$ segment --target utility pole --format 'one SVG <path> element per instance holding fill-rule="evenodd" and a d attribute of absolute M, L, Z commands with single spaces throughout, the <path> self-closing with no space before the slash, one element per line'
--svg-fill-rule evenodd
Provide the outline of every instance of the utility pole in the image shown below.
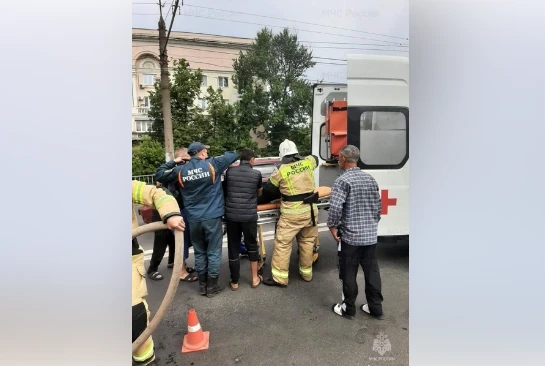
<path fill-rule="evenodd" d="M 167 162 L 174 159 L 174 151 L 173 134 L 170 91 L 169 81 L 168 60 L 166 45 L 167 41 L 166 30 L 166 26 L 163 18 L 161 14 L 159 22 L 159 41 L 160 57 L 161 79 L 161 86 L 162 104 L 164 128 L 165 157 Z"/>
<path fill-rule="evenodd" d="M 177 8 L 180 0 L 176 0 L 169 29 L 167 35 L 166 26 L 162 13 L 162 2 L 159 0 L 160 19 L 159 22 L 159 47 L 161 76 L 161 88 L 163 113 L 164 129 L 165 157 L 167 162 L 174 159 L 174 151 L 173 134 L 170 92 L 169 79 L 168 63 L 167 46 L 174 20 Z"/>

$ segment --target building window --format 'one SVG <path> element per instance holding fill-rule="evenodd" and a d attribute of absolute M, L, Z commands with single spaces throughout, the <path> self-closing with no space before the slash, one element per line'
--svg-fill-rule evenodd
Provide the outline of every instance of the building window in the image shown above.
<path fill-rule="evenodd" d="M 150 100 L 149 96 L 145 96 L 143 99 L 143 107 L 149 108 L 150 106 Z"/>
<path fill-rule="evenodd" d="M 207 100 L 199 98 L 198 101 L 198 105 L 201 109 L 206 110 L 208 108 L 208 104 Z"/>
<path fill-rule="evenodd" d="M 360 117 L 360 159 L 366 165 L 382 165 L 395 166 L 401 164 L 404 160 L 408 153 L 407 144 L 407 121 L 405 116 L 402 112 L 379 111 L 364 111 Z"/>
<path fill-rule="evenodd" d="M 152 74 L 145 74 L 143 75 L 142 84 L 145 86 L 152 86 L 155 84 L 155 80 L 156 76 Z"/>
<path fill-rule="evenodd" d="M 152 122 L 148 120 L 136 120 L 135 123 L 135 131 L 138 132 L 151 132 L 152 130 Z"/>
<path fill-rule="evenodd" d="M 227 88 L 228 86 L 228 77 L 218 77 L 218 87 L 221 88 Z"/>
<path fill-rule="evenodd" d="M 207 85 L 207 76 L 205 75 L 202 76 L 201 87 L 206 87 Z"/>

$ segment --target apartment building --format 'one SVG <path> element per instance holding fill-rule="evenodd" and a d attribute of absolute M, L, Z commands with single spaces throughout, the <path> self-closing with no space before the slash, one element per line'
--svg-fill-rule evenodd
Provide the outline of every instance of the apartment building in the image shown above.
<path fill-rule="evenodd" d="M 206 110 L 207 105 L 202 97 L 206 94 L 206 89 L 210 86 L 222 89 L 224 99 L 231 103 L 235 102 L 239 96 L 232 82 L 234 71 L 232 67 L 233 60 L 237 58 L 240 50 L 246 49 L 253 39 L 229 37 L 196 33 L 176 32 L 172 31 L 170 35 L 168 46 L 169 65 L 172 73 L 173 60 L 184 58 L 189 62 L 191 69 L 201 69 L 203 74 L 201 89 L 201 95 L 194 102 Z M 150 121 L 147 115 L 150 107 L 149 92 L 153 90 L 155 82 L 160 76 L 160 70 L 158 44 L 158 31 L 146 29 L 132 29 L 132 130 L 133 140 L 137 140 L 152 128 Z M 267 142 L 257 141 L 261 145 Z"/>

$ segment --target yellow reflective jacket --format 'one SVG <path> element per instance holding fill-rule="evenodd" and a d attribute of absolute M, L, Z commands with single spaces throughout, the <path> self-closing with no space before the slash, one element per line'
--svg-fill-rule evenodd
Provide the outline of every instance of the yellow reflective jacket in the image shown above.
<path fill-rule="evenodd" d="M 274 170 L 269 179 L 269 183 L 278 188 L 281 194 L 285 196 L 293 196 L 307 193 L 312 194 L 315 189 L 314 171 L 317 166 L 317 160 L 314 156 L 310 155 L 301 160 L 297 160 L 289 163 L 284 163 Z M 286 202 L 282 199 L 280 209 L 282 214 L 310 214 L 311 205 L 300 202 Z M 315 216 L 319 212 L 314 204 Z"/>
<path fill-rule="evenodd" d="M 132 229 L 139 227 L 135 211 L 134 204 L 139 204 L 148 206 L 157 210 L 164 223 L 171 216 L 181 215 L 179 205 L 173 196 L 169 195 L 163 190 L 152 185 L 148 185 L 143 182 L 132 180 Z M 133 255 L 143 253 L 143 249 L 138 244 L 136 240 L 133 240 Z"/>

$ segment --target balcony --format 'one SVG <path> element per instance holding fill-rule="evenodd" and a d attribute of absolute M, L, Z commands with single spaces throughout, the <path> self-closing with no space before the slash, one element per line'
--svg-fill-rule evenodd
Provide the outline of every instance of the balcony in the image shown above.
<path fill-rule="evenodd" d="M 133 107 L 132 110 L 132 114 L 135 115 L 141 116 L 145 116 L 147 117 L 149 110 L 150 112 L 150 107 L 145 107 L 142 106 L 138 107 Z"/>

